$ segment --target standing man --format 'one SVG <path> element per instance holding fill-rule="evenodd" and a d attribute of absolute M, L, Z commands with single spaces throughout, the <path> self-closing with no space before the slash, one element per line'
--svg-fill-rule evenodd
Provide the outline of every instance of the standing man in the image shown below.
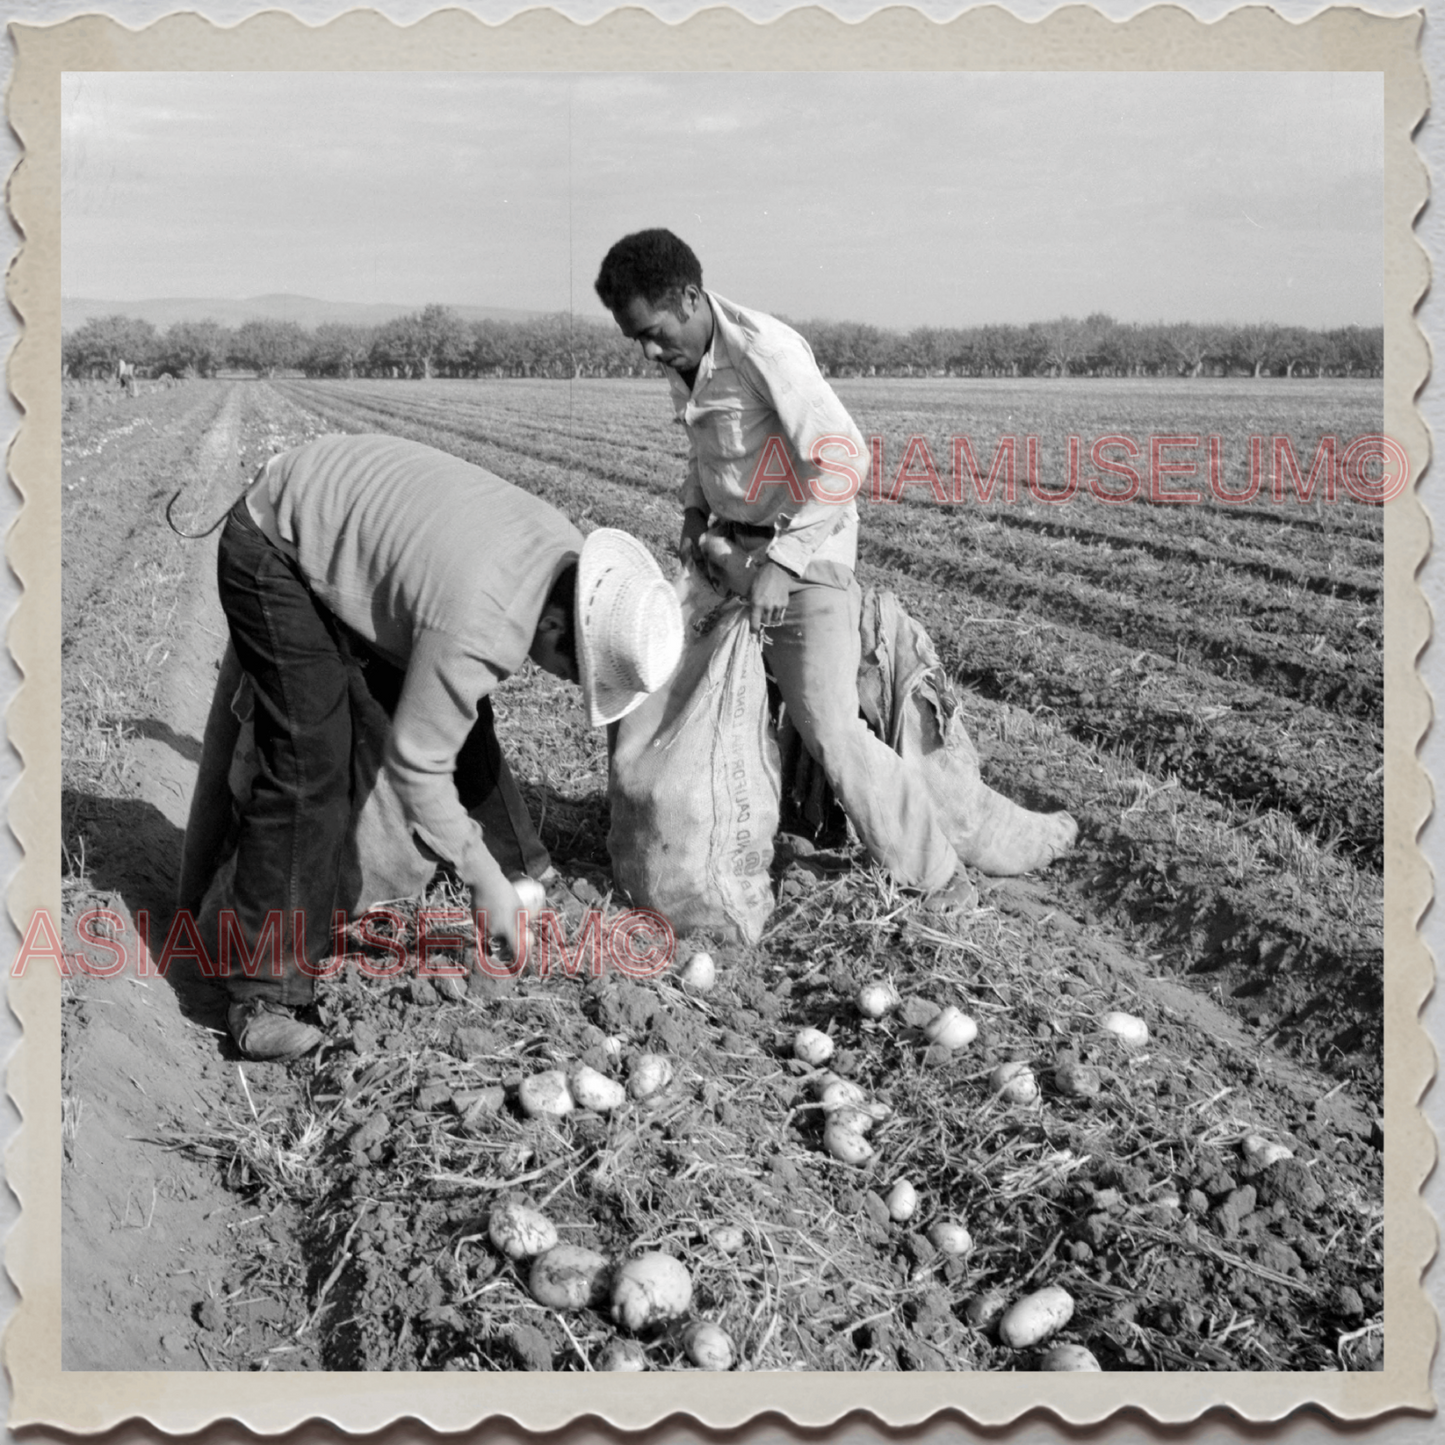
<path fill-rule="evenodd" d="M 751 553 L 750 613 L 787 711 L 869 853 L 904 886 L 924 893 L 926 909 L 945 917 L 973 911 L 978 895 L 935 816 L 926 783 L 862 721 L 858 708 L 861 590 L 854 578 L 859 525 L 854 495 L 869 473 L 867 450 L 858 428 L 820 372 L 805 338 L 773 317 L 734 304 L 703 288 L 701 264 L 688 246 L 668 230 L 652 229 L 625 236 L 607 252 L 595 288 L 625 336 L 640 342 L 645 357 L 666 367 L 677 419 L 686 427 L 691 450 L 681 493 L 684 511 L 678 554 L 697 561 L 704 536 L 721 537 Z M 1057 814 L 1031 867 L 1041 866 L 1071 845 L 1077 829 L 1067 814 Z M 851 466 L 856 483 L 842 500 L 843 466 Z"/>
<path fill-rule="evenodd" d="M 494 934 L 517 954 L 519 898 L 457 791 L 465 775 L 495 786 L 498 750 L 488 695 L 529 657 L 546 671 L 580 685 L 593 727 L 615 722 L 671 677 L 682 649 L 682 625 L 676 597 L 643 544 L 624 532 L 600 528 L 586 538 L 551 505 L 486 471 L 435 449 L 390 436 L 326 436 L 271 459 L 229 515 L 219 546 L 218 588 L 236 653 L 253 686 L 259 772 L 240 817 L 234 887 L 228 899 L 248 952 L 261 953 L 273 915 L 279 914 L 279 964 L 228 977 L 229 1027 L 242 1052 L 252 1058 L 293 1058 L 321 1041 L 321 1032 L 295 1014 L 312 1003 L 316 968 L 332 954 L 331 931 L 342 853 L 352 810 L 352 725 L 347 658 L 359 654 L 391 693 L 392 724 L 382 762 L 414 837 L 455 870 Z"/>

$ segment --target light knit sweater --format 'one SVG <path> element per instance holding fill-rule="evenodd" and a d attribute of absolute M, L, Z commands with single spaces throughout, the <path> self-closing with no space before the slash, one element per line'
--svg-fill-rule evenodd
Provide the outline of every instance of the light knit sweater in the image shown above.
<path fill-rule="evenodd" d="M 479 701 L 525 661 L 547 596 L 559 573 L 579 556 L 584 538 L 568 519 L 549 504 L 477 466 L 416 442 L 380 435 L 324 436 L 266 462 L 246 496 L 251 514 L 270 540 L 294 558 L 316 599 L 406 674 L 383 763 L 414 832 L 429 848 L 467 875 L 469 853 L 483 845 L 480 827 L 463 809 L 452 777 L 458 752 L 476 721 Z"/>

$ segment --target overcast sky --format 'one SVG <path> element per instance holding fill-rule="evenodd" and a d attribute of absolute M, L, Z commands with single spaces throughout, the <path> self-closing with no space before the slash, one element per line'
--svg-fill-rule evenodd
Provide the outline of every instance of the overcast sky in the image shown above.
<path fill-rule="evenodd" d="M 698 251 L 708 286 L 736 301 L 796 318 L 856 319 L 887 327 L 1022 322 L 1103 310 L 1122 320 L 1272 321 L 1317 326 L 1382 321 L 1382 87 L 1374 74 L 835 74 L 500 76 L 492 75 L 81 73 L 63 78 L 63 294 L 111 300 L 294 293 L 339 301 L 472 304 L 604 315 L 590 288 L 607 245 L 629 230 L 668 225 Z"/>

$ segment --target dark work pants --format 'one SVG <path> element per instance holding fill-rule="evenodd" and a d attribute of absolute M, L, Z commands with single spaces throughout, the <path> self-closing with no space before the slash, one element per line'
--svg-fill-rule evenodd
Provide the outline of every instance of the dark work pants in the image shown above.
<path fill-rule="evenodd" d="M 218 556 L 218 588 L 239 662 L 252 683 L 258 773 L 240 816 L 233 903 L 245 950 L 253 953 L 264 939 L 268 916 L 280 911 L 279 955 L 267 940 L 253 978 L 232 961 L 226 985 L 234 1001 L 263 997 L 295 1008 L 313 1000 L 315 981 L 298 964 L 297 947 L 314 970 L 335 952 L 332 934 L 342 857 L 352 813 L 352 721 L 348 659 L 361 660 L 369 689 L 389 715 L 395 710 L 405 673 L 375 655 L 367 654 L 307 586 L 296 563 L 270 542 L 253 521 L 243 499 L 232 509 L 221 537 Z M 457 758 L 456 779 L 462 806 L 474 811 L 500 791 L 529 867 L 547 861 L 502 759 L 489 699 L 483 698 L 477 722 Z M 271 957 L 279 956 L 279 977 Z"/>

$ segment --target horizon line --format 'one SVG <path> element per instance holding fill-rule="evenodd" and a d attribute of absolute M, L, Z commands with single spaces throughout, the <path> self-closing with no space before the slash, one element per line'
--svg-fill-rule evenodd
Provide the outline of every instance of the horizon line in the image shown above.
<path fill-rule="evenodd" d="M 1165 326 L 1182 325 L 1239 327 L 1261 325 L 1323 331 L 1344 327 L 1379 328 L 1384 326 L 1383 318 L 1374 321 L 1350 320 L 1327 322 L 1287 322 L 1267 318 L 1211 317 L 1157 317 L 1146 319 L 1124 318 L 1095 307 L 1024 320 L 992 318 L 965 321 L 901 322 L 873 322 L 851 316 L 795 315 L 777 309 L 767 313 L 796 326 L 811 323 L 860 325 L 895 331 L 969 329 L 991 326 L 1027 326 L 1062 320 L 1082 321 L 1099 314 L 1117 326 Z M 431 301 L 419 302 L 341 300 L 292 291 L 267 291 L 245 296 L 150 296 L 132 299 L 61 293 L 61 303 L 109 306 L 127 306 L 223 303 L 232 306 L 274 298 L 287 298 L 321 305 L 394 308 L 406 312 L 420 312 L 433 305 L 453 309 L 525 312 L 535 316 L 563 315 L 604 324 L 612 319 L 604 309 L 581 311 L 565 306 L 544 306 L 473 301 Z"/>

